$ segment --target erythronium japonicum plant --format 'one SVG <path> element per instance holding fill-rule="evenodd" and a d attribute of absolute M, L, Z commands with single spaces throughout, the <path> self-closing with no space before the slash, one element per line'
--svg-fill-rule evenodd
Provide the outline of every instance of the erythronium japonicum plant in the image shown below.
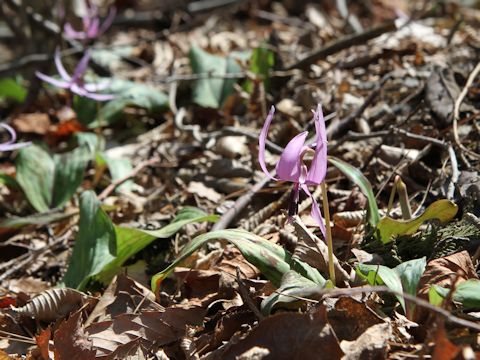
<path fill-rule="evenodd" d="M 100 19 L 98 15 L 98 8 L 94 5 L 86 5 L 86 15 L 82 19 L 83 25 L 83 29 L 80 31 L 76 31 L 70 23 L 66 23 L 64 27 L 64 32 L 67 37 L 71 39 L 85 40 L 89 40 L 94 39 L 102 35 L 111 25 L 113 21 L 116 14 L 116 10 L 114 7 L 110 8 L 109 14 L 107 16 L 104 22 L 100 25 Z"/>
<path fill-rule="evenodd" d="M 276 177 L 271 176 L 266 166 L 265 159 L 265 144 L 269 128 L 272 121 L 275 109 L 272 107 L 267 117 L 259 138 L 259 163 L 264 173 L 270 178 L 275 181 L 287 181 L 293 183 L 292 195 L 289 206 L 288 216 L 290 221 L 292 216 L 297 214 L 298 208 L 298 202 L 300 189 L 310 197 L 312 201 L 312 206 L 311 215 L 319 227 L 323 235 L 327 242 L 329 258 L 329 274 L 331 282 L 335 285 L 335 276 L 333 258 L 333 250 L 327 194 L 325 179 L 327 168 L 327 140 L 325 124 L 322 110 L 319 104 L 314 114 L 314 118 L 316 133 L 316 140 L 313 158 L 309 168 L 303 161 L 304 155 L 309 152 L 314 150 L 305 144 L 308 133 L 307 131 L 301 133 L 294 137 L 287 145 L 281 155 L 276 167 Z M 326 219 L 326 227 L 319 206 L 309 189 L 308 186 L 317 186 L 322 185 L 323 206 Z"/>
<path fill-rule="evenodd" d="M 10 151 L 18 149 L 27 146 L 31 144 L 30 142 L 16 143 L 15 142 L 17 137 L 16 134 L 15 130 L 10 126 L 6 124 L 2 123 L 0 123 L 0 127 L 5 128 L 3 129 L 7 130 L 10 135 L 10 140 L 7 141 L 3 143 L 0 143 L 0 151 Z"/>
<path fill-rule="evenodd" d="M 67 89 L 80 96 L 90 98 L 99 101 L 107 101 L 113 99 L 115 95 L 107 94 L 98 94 L 95 92 L 105 89 L 108 85 L 108 83 L 90 84 L 86 84 L 83 79 L 87 68 L 90 57 L 88 50 L 79 62 L 72 76 L 68 74 L 61 61 L 61 57 L 59 49 L 57 47 L 54 58 L 56 67 L 61 79 L 59 80 L 36 71 L 36 76 L 42 80 L 49 83 L 54 86 L 60 88 Z"/>

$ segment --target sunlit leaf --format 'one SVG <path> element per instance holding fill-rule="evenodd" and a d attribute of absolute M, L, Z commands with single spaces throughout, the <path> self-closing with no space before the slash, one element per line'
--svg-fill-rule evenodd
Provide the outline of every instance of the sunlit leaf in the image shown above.
<path fill-rule="evenodd" d="M 172 264 L 152 278 L 152 289 L 156 291 L 161 282 L 172 272 L 175 267 L 179 265 L 198 249 L 206 243 L 212 240 L 218 240 L 222 239 L 231 243 L 237 247 L 246 260 L 258 268 L 266 278 L 270 280 L 275 286 L 280 286 L 283 275 L 290 270 L 293 270 L 317 284 L 321 286 L 325 285 L 325 280 L 320 273 L 309 265 L 293 258 L 291 254 L 283 248 L 252 233 L 239 229 L 227 229 L 209 232 L 198 236 L 184 246 L 178 257 Z"/>
<path fill-rule="evenodd" d="M 192 46 L 189 53 L 189 58 L 193 73 L 204 76 L 209 74 L 214 76 L 200 79 L 195 81 L 193 89 L 193 101 L 199 106 L 213 108 L 219 108 L 228 96 L 232 93 L 236 79 L 228 79 L 220 77 L 233 73 L 239 73 L 241 69 L 237 62 L 236 58 L 245 58 L 246 54 L 238 53 L 233 53 L 226 57 L 217 56 L 209 53 L 195 46 Z"/>
<path fill-rule="evenodd" d="M 403 262 L 394 268 L 394 269 L 400 277 L 402 285 L 403 291 L 409 295 L 416 296 L 417 292 L 417 288 L 421 277 L 425 270 L 426 266 L 426 257 L 421 258 Z M 406 301 L 407 313 L 407 317 L 410 318 L 413 316 L 413 312 L 415 307 L 414 303 Z"/>
<path fill-rule="evenodd" d="M 384 243 L 390 242 L 395 236 L 404 235 L 409 235 L 415 233 L 421 225 L 427 220 L 438 219 L 441 223 L 445 223 L 453 219 L 457 213 L 458 209 L 456 204 L 446 199 L 442 199 L 436 201 L 427 207 L 424 213 L 417 217 L 409 220 L 393 219 L 389 217 L 385 217 L 381 219 L 377 226 L 381 241 Z"/>
<path fill-rule="evenodd" d="M 357 185 L 362 192 L 367 198 L 368 202 L 368 212 L 367 210 L 368 220 L 369 224 L 374 228 L 376 227 L 380 219 L 379 212 L 374 193 L 373 192 L 371 184 L 367 178 L 356 168 L 349 164 L 335 157 L 329 156 L 328 159 L 329 162 L 336 167 L 356 185 Z"/>
<path fill-rule="evenodd" d="M 382 265 L 375 265 L 359 264 L 357 267 L 357 273 L 366 280 L 369 284 L 373 286 L 382 285 L 386 285 L 390 289 L 396 292 L 396 296 L 404 311 L 406 311 L 405 302 L 403 296 L 399 295 L 403 293 L 402 283 L 399 274 L 394 270 Z"/>
<path fill-rule="evenodd" d="M 480 308 L 480 280 L 476 279 L 470 279 L 456 285 L 455 290 L 453 294 L 453 299 L 454 301 L 462 304 L 464 308 Z M 437 294 L 443 298 L 447 296 L 451 289 L 449 289 L 434 285 L 434 288 Z"/>

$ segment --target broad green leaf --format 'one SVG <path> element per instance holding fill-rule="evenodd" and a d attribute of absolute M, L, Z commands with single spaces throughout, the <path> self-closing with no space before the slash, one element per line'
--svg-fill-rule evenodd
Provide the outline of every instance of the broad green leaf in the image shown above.
<path fill-rule="evenodd" d="M 54 161 L 47 151 L 37 145 L 31 145 L 31 146 L 20 149 L 19 154 L 16 160 L 16 178 L 30 203 L 38 212 L 45 212 L 49 210 L 52 199 L 53 187 L 54 183 L 55 165 Z"/>
<path fill-rule="evenodd" d="M 395 236 L 404 235 L 409 235 L 414 233 L 417 231 L 421 224 L 428 220 L 437 219 L 442 223 L 446 223 L 454 218 L 458 210 L 457 204 L 445 199 L 441 199 L 436 201 L 427 207 L 424 213 L 413 219 L 407 220 L 393 219 L 389 217 L 385 217 L 381 219 L 377 226 L 380 238 L 383 243 L 389 243 Z"/>
<path fill-rule="evenodd" d="M 318 271 L 307 264 L 293 258 L 291 254 L 283 248 L 256 235 L 241 229 L 228 229 L 222 230 L 214 231 L 197 236 L 183 248 L 178 257 L 172 264 L 152 278 L 152 288 L 155 292 L 162 281 L 172 272 L 175 267 L 179 265 L 198 249 L 206 243 L 212 240 L 218 240 L 223 239 L 235 245 L 245 258 L 249 262 L 258 268 L 266 278 L 270 280 L 276 287 L 280 286 L 283 275 L 290 270 L 293 270 L 317 284 L 321 286 L 325 285 L 325 280 Z"/>
<path fill-rule="evenodd" d="M 112 93 L 116 97 L 102 106 L 96 114 L 95 121 L 89 123 L 88 128 L 95 128 L 101 126 L 106 126 L 111 124 L 123 117 L 123 110 L 127 107 L 132 107 L 141 108 L 153 113 L 167 109 L 169 105 L 168 96 L 159 90 L 151 86 L 131 81 L 116 79 L 112 79 L 111 83 L 108 88 L 103 91 L 106 93 Z M 107 82 L 107 79 L 102 80 Z"/>
<path fill-rule="evenodd" d="M 374 228 L 376 227 L 380 219 L 379 211 L 377 205 L 374 193 L 373 192 L 371 184 L 367 178 L 356 168 L 340 159 L 330 156 L 328 158 L 329 162 L 336 167 L 356 185 L 357 185 L 362 192 L 367 198 L 368 202 L 368 212 L 367 210 L 368 220 L 369 224 Z"/>
<path fill-rule="evenodd" d="M 76 132 L 74 136 L 79 146 L 87 146 L 92 153 L 100 152 L 105 149 L 105 139 L 100 135 L 95 133 L 87 132 Z"/>
<path fill-rule="evenodd" d="M 424 273 L 426 265 L 426 259 L 427 258 L 423 257 L 419 259 L 415 259 L 408 261 L 404 262 L 395 267 L 394 269 L 400 277 L 402 285 L 403 291 L 409 295 L 416 296 L 418 284 L 423 273 Z M 406 300 L 407 314 L 407 318 L 412 318 L 415 304 Z"/>
<path fill-rule="evenodd" d="M 405 302 L 403 296 L 399 295 L 403 293 L 403 289 L 401 279 L 398 273 L 394 270 L 382 265 L 375 265 L 359 264 L 357 267 L 357 273 L 366 280 L 369 284 L 373 286 L 382 285 L 386 285 L 390 289 L 394 291 L 399 294 L 395 295 L 400 303 L 404 311 L 406 312 Z"/>
<path fill-rule="evenodd" d="M 69 152 L 61 154 L 55 154 L 53 158 L 55 165 L 55 174 L 52 207 L 60 207 L 69 201 L 75 193 L 77 189 L 81 184 L 83 180 L 85 170 L 89 162 L 92 157 L 92 153 L 87 146 L 81 146 Z"/>
<path fill-rule="evenodd" d="M 73 110 L 75 111 L 78 121 L 82 124 L 86 126 L 95 121 L 96 117 L 98 111 L 101 106 L 101 103 L 92 99 L 86 97 L 75 95 L 73 98 Z"/>
<path fill-rule="evenodd" d="M 453 294 L 453 300 L 462 304 L 464 308 L 480 308 L 480 280 L 476 279 L 469 279 L 469 280 L 462 282 L 457 285 Z M 434 285 L 434 288 L 437 294 L 443 298 L 447 296 L 450 291 L 450 289 L 439 287 L 441 286 Z"/>
<path fill-rule="evenodd" d="M 96 278 L 101 282 L 108 283 L 114 275 L 118 273 L 125 261 L 135 254 L 143 249 L 156 239 L 169 238 L 177 232 L 184 226 L 190 223 L 197 222 L 209 221 L 213 222 L 217 220 L 218 216 L 214 215 L 208 215 L 200 209 L 191 207 L 187 207 L 182 209 L 170 224 L 160 229 L 151 231 L 116 226 L 115 230 L 117 242 L 117 256 L 104 266 Z"/>
<path fill-rule="evenodd" d="M 115 229 L 107 214 L 102 210 L 94 192 L 92 191 L 85 191 L 80 198 L 80 214 L 79 227 L 69 265 L 63 281 L 65 286 L 81 290 L 84 289 L 90 278 L 101 271 L 107 264 L 114 260 L 117 250 Z"/>
<path fill-rule="evenodd" d="M 92 153 L 87 146 L 81 146 L 69 152 L 61 154 L 57 154 L 52 157 L 48 152 L 38 145 L 33 145 L 21 149 L 16 160 L 17 181 L 24 192 L 31 205 L 40 213 L 46 212 L 52 207 L 62 206 L 69 201 L 83 180 L 84 173 L 89 161 L 92 157 Z"/>
<path fill-rule="evenodd" d="M 262 301 L 261 306 L 261 310 L 265 315 L 269 315 L 274 307 L 278 305 L 285 305 L 299 302 L 299 297 L 304 298 L 316 299 L 317 298 L 322 287 L 310 280 L 300 275 L 294 271 L 287 271 L 283 276 L 280 286 L 277 291 L 273 293 Z"/>
<path fill-rule="evenodd" d="M 219 76 L 216 78 L 203 78 L 196 81 L 193 90 L 193 101 L 199 106 L 213 108 L 219 108 L 225 100 L 233 91 L 234 86 L 236 79 L 226 79 L 218 78 L 230 73 L 237 73 L 241 71 L 240 67 L 237 63 L 236 58 L 243 58 L 246 54 L 234 53 L 227 57 L 222 57 L 211 54 L 195 46 L 192 46 L 189 53 L 190 62 L 193 73 L 202 75 L 209 74 Z"/>
<path fill-rule="evenodd" d="M 269 72 L 273 68 L 275 59 L 273 51 L 268 48 L 264 43 L 263 45 L 253 50 L 250 60 L 250 71 L 255 74 L 259 75 L 263 81 L 265 89 L 268 90 L 270 85 L 270 81 Z M 252 80 L 246 80 L 245 88 L 250 94 L 253 90 L 253 84 Z"/>
<path fill-rule="evenodd" d="M 0 79 L 0 99 L 5 98 L 14 100 L 19 103 L 21 103 L 24 101 L 28 91 L 25 87 L 19 84 L 15 79 L 11 78 Z"/>

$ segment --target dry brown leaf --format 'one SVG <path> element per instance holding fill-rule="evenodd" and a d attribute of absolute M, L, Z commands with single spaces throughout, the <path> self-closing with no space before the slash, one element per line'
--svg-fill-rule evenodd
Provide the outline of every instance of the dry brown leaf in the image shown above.
<path fill-rule="evenodd" d="M 47 328 L 41 331 L 39 335 L 35 336 L 35 340 L 37 344 L 41 357 L 42 355 L 43 360 L 50 360 L 49 351 L 49 343 L 51 335 L 51 331 L 50 327 Z"/>
<path fill-rule="evenodd" d="M 370 327 L 364 332 L 354 341 L 342 341 L 340 345 L 345 354 L 342 360 L 371 359 L 385 359 L 389 348 L 388 342 L 392 336 L 392 331 L 391 324 L 387 323 L 381 323 Z"/>
<path fill-rule="evenodd" d="M 428 292 L 431 286 L 436 285 L 444 287 L 450 287 L 453 281 L 464 281 L 468 279 L 478 279 L 477 275 L 469 254 L 467 250 L 447 256 L 432 260 L 427 265 L 425 271 L 420 279 L 418 295 L 427 298 L 428 296 Z"/>
<path fill-rule="evenodd" d="M 369 328 L 375 325 L 384 323 L 383 319 L 378 315 L 363 302 L 356 300 L 351 297 L 341 297 L 336 300 L 332 309 L 328 309 L 327 316 L 329 322 L 333 328 L 337 336 L 341 340 L 345 340 L 352 341 L 356 339 Z"/>
<path fill-rule="evenodd" d="M 320 354 L 328 354 L 328 358 L 333 359 L 340 359 L 343 354 L 335 334 L 333 330 L 327 321 L 325 308 L 321 307 L 315 312 L 310 314 L 288 313 L 276 314 L 261 321 L 258 326 L 251 331 L 244 339 L 235 344 L 232 344 L 219 358 L 227 360 L 232 358 L 232 360 L 253 348 L 258 347 L 269 351 L 268 359 L 301 359 L 303 360 L 318 359 Z"/>
<path fill-rule="evenodd" d="M 42 113 L 28 113 L 24 114 L 20 114 L 12 120 L 12 125 L 18 132 L 23 133 L 31 133 L 41 135 L 45 135 L 48 131 L 51 123 L 48 114 Z"/>
<path fill-rule="evenodd" d="M 97 356 L 107 356 L 111 358 L 125 353 L 126 349 L 130 350 L 134 346 L 139 346 L 135 342 L 139 342 L 147 349 L 151 350 L 155 346 L 162 346 L 178 340 L 185 335 L 186 325 L 193 325 L 198 326 L 202 324 L 205 313 L 205 310 L 198 307 L 194 308 L 170 307 L 162 311 L 146 311 L 138 315 L 130 314 L 120 314 L 110 321 L 105 321 L 93 324 L 87 327 L 86 331 L 93 343 L 94 347 L 97 351 Z"/>
<path fill-rule="evenodd" d="M 81 312 L 78 312 L 62 323 L 54 334 L 54 355 L 55 360 L 86 360 L 95 359 L 96 352 L 93 348 L 91 340 L 88 339 L 84 331 L 84 329 L 81 323 Z"/>
<path fill-rule="evenodd" d="M 211 201 L 215 203 L 217 203 L 222 199 L 222 195 L 217 192 L 213 189 L 204 185 L 203 183 L 195 181 L 191 181 L 188 186 L 187 191 L 198 196 L 206 199 Z"/>
<path fill-rule="evenodd" d="M 148 289 L 125 275 L 121 274 L 114 278 L 100 299 L 85 323 L 86 327 L 94 321 L 100 321 L 109 320 L 115 316 L 126 313 L 132 313 L 136 310 L 161 310 L 164 308 L 156 303 L 154 294 Z"/>
<path fill-rule="evenodd" d="M 88 297 L 82 293 L 76 290 L 68 288 L 58 288 L 56 289 L 51 289 L 43 292 L 29 301 L 25 306 L 18 308 L 14 308 L 15 312 L 21 315 L 29 316 L 41 321 L 51 322 L 64 317 L 74 310 L 79 308 L 84 303 L 88 300 Z"/>

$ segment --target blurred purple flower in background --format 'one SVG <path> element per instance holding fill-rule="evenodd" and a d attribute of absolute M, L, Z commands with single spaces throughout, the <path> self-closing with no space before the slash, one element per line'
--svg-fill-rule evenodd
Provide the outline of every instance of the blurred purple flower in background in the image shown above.
<path fill-rule="evenodd" d="M 62 80 L 59 80 L 36 71 L 36 76 L 42 80 L 49 83 L 58 88 L 68 89 L 72 92 L 83 97 L 87 97 L 99 101 L 107 101 L 113 99 L 115 95 L 107 94 L 96 94 L 95 92 L 103 90 L 108 86 L 108 82 L 104 82 L 99 84 L 84 84 L 83 77 L 86 72 L 90 56 L 87 50 L 75 69 L 73 76 L 70 76 L 65 69 L 61 61 L 61 56 L 58 47 L 54 57 L 57 70 Z"/>
<path fill-rule="evenodd" d="M 83 40 L 87 40 L 94 39 L 102 35 L 111 25 L 115 17 L 116 13 L 116 7 L 111 7 L 107 16 L 102 24 L 100 24 L 100 19 L 98 15 L 98 8 L 94 5 L 90 5 L 86 4 L 86 15 L 82 17 L 83 25 L 83 31 L 76 31 L 70 23 L 66 23 L 64 27 L 64 32 L 67 37 L 73 39 Z"/>
<path fill-rule="evenodd" d="M 32 142 L 15 143 L 17 136 L 15 130 L 10 126 L 4 123 L 0 123 L 0 126 L 8 131 L 10 135 L 10 139 L 6 142 L 2 143 L 0 143 L 0 151 L 10 151 L 18 149 L 24 147 L 29 146 Z"/>
<path fill-rule="evenodd" d="M 314 155 L 309 170 L 302 160 L 306 152 L 311 150 L 305 143 L 308 133 L 307 131 L 301 133 L 294 137 L 287 145 L 281 155 L 276 167 L 276 171 L 278 178 L 272 177 L 266 167 L 265 158 L 265 144 L 269 128 L 272 121 L 275 109 L 272 107 L 267 117 L 259 138 L 259 159 L 260 165 L 264 173 L 273 180 L 278 181 L 288 181 L 294 183 L 292 198 L 289 209 L 289 218 L 296 214 L 300 188 L 312 199 L 312 206 L 311 215 L 319 226 L 325 238 L 326 232 L 325 225 L 318 204 L 307 187 L 310 185 L 320 185 L 325 179 L 327 167 L 327 141 L 325 125 L 322 109 L 319 104 L 314 114 L 314 118 L 316 133 L 316 141 Z"/>

